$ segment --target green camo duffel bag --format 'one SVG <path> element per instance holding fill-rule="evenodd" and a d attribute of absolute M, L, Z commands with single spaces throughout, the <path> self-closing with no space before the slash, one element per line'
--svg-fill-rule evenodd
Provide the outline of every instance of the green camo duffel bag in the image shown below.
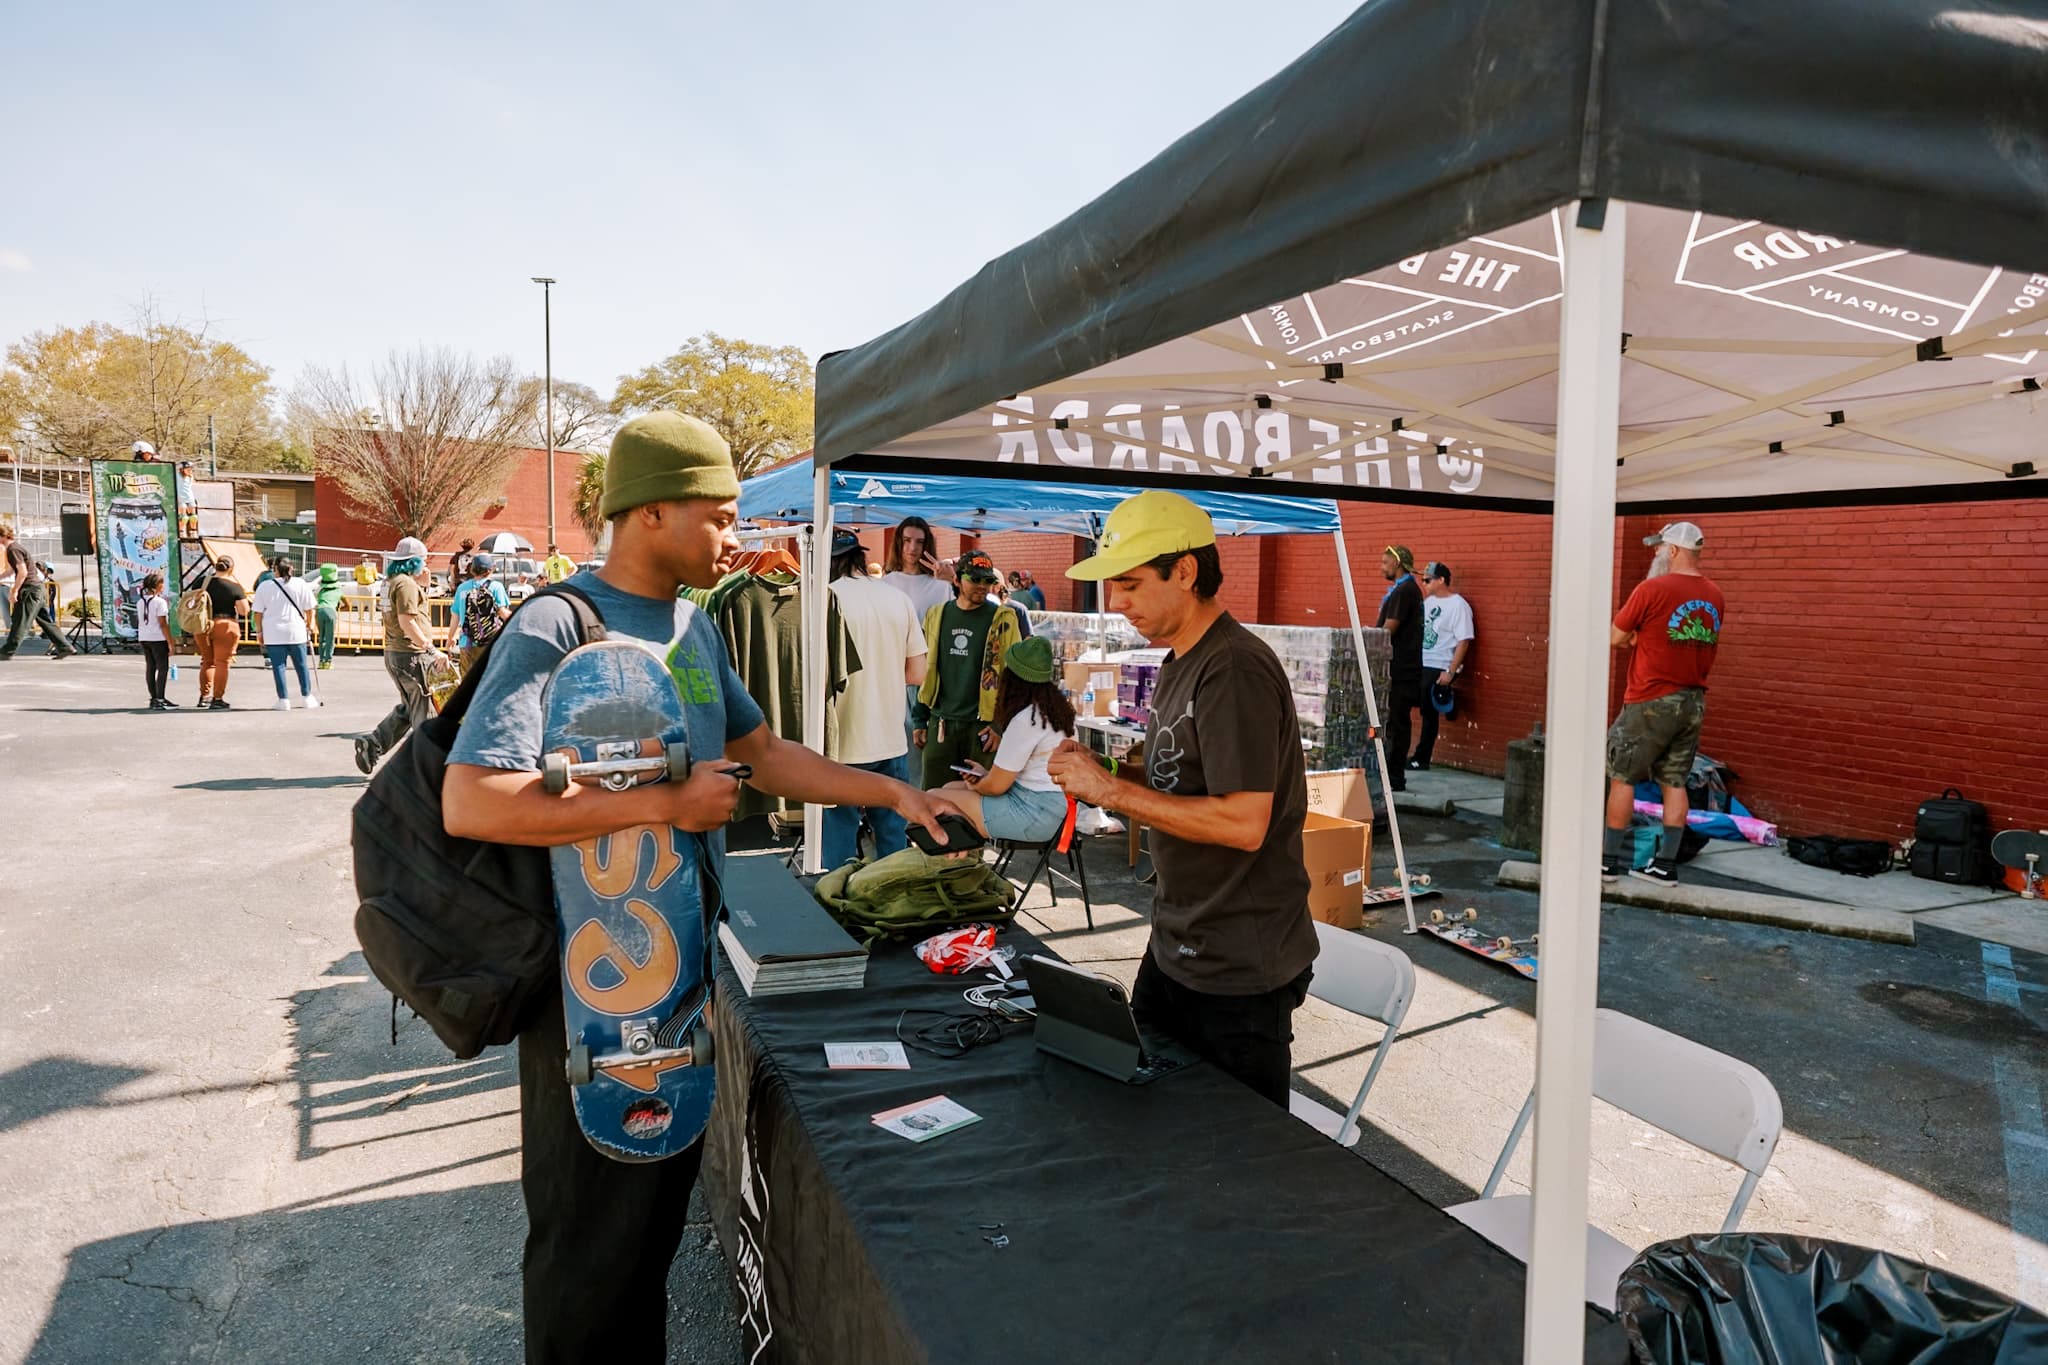
<path fill-rule="evenodd" d="M 913 940 L 967 923 L 1005 923 L 1014 917 L 1014 893 L 1010 884 L 979 858 L 933 856 L 913 846 L 871 862 L 856 859 L 824 875 L 815 888 L 815 896 L 846 930 L 867 945 L 886 939 Z"/>

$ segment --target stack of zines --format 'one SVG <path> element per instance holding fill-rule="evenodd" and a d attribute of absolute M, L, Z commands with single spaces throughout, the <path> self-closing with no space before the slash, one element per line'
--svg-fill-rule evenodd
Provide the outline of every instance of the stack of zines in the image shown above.
<path fill-rule="evenodd" d="M 863 987 L 868 954 L 817 902 L 799 892 L 796 896 L 776 897 L 772 904 L 729 901 L 728 918 L 718 926 L 718 941 L 750 997 Z"/>

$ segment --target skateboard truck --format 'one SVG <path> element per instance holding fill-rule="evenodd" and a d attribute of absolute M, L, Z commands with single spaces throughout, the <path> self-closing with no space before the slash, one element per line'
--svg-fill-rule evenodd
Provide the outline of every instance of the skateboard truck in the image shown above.
<path fill-rule="evenodd" d="M 664 743 L 662 755 L 639 755 L 639 745 L 624 746 L 628 753 L 587 762 L 572 762 L 566 753 L 556 752 L 543 754 L 541 760 L 542 787 L 553 796 L 566 791 L 572 782 L 593 783 L 611 791 L 623 791 L 644 778 L 666 777 L 679 782 L 688 779 L 691 763 L 687 744 L 680 741 Z"/>
<path fill-rule="evenodd" d="M 628 1072 L 661 1064 L 712 1065 L 713 1045 L 709 1027 L 700 1020 L 689 1029 L 686 1040 L 680 1046 L 666 1047 L 660 1044 L 661 1019 L 651 1018 L 624 1021 L 621 1025 L 621 1049 L 601 1056 L 594 1056 L 588 1044 L 579 1040 L 569 1047 L 566 1063 L 567 1078 L 573 1087 L 588 1084 L 599 1073 Z"/>

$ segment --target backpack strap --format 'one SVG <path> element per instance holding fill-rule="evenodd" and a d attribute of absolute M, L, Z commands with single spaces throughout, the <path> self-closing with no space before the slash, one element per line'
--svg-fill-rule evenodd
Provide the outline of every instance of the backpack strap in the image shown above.
<path fill-rule="evenodd" d="M 576 622 L 579 644 L 604 640 L 607 634 L 602 615 L 595 603 L 582 589 L 570 586 L 566 582 L 548 586 L 528 597 L 514 612 L 544 597 L 558 596 L 567 600 Z M 458 723 L 466 713 L 490 652 L 506 633 L 501 625 L 500 631 L 485 645 L 474 666 L 463 677 L 455 692 L 442 707 L 437 718 Z"/>

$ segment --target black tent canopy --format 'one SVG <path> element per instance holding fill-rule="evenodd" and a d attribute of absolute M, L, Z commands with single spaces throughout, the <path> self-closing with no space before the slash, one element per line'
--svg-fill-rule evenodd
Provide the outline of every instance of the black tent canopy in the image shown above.
<path fill-rule="evenodd" d="M 2048 3 L 2035 0 L 1946 8 L 1902 1 L 1660 5 L 1633 0 L 1371 0 L 1312 50 L 1067 219 L 986 266 L 923 314 L 864 345 L 820 360 L 817 387 L 818 528 L 830 529 L 822 483 L 830 466 L 1228 488 L 1546 511 L 1553 517 L 1534 1198 L 1525 1348 L 1531 1361 L 1579 1358 L 1593 1010 L 1597 987 L 1601 757 L 1615 509 L 2038 495 L 2048 489 L 2048 108 Z"/>

